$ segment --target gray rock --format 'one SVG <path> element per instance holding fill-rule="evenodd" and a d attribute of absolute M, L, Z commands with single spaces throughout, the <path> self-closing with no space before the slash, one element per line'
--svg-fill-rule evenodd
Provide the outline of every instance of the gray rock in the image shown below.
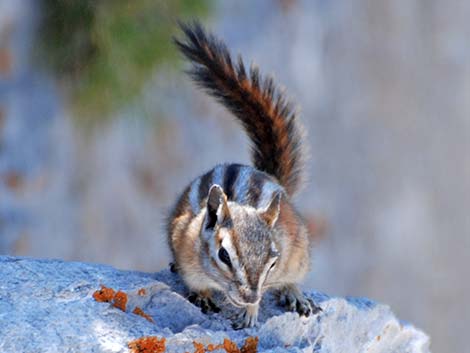
<path fill-rule="evenodd" d="M 241 346 L 248 336 L 259 336 L 259 351 L 280 352 L 429 352 L 429 339 L 426 334 L 409 324 L 401 322 L 395 317 L 388 306 L 375 303 L 367 299 L 353 298 L 335 298 L 314 292 L 307 293 L 323 310 L 320 314 L 307 318 L 301 318 L 295 313 L 287 313 L 277 305 L 274 296 L 268 293 L 262 303 L 259 327 L 237 331 L 232 330 L 229 317 L 236 312 L 224 302 L 222 297 L 216 297 L 216 301 L 223 309 L 221 313 L 206 315 L 186 300 L 187 293 L 178 276 L 166 270 L 155 274 L 117 270 L 108 266 L 53 260 L 39 260 L 11 257 L 0 257 L 0 352 L 128 352 L 128 342 L 143 336 L 166 337 L 167 352 L 194 352 L 193 341 L 218 344 L 228 337 Z M 128 296 L 126 313 L 107 303 L 97 302 L 92 295 L 101 285 L 124 291 Z M 153 323 L 131 312 L 137 305 L 153 318 Z M 138 291 L 143 288 L 146 294 Z"/>

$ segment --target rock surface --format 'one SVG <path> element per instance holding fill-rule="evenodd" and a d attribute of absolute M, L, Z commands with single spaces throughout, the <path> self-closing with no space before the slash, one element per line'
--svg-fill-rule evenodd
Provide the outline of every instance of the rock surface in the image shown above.
<path fill-rule="evenodd" d="M 167 270 L 153 274 L 117 270 L 108 266 L 50 260 L 39 260 L 11 257 L 0 257 L 0 352 L 129 352 L 128 343 L 142 336 L 165 337 L 167 352 L 195 352 L 194 342 L 220 344 L 228 337 L 241 347 L 248 336 L 259 336 L 258 351 L 284 352 L 429 352 L 429 337 L 408 323 L 399 322 L 388 307 L 362 298 L 336 298 L 313 292 L 307 293 L 324 311 L 311 318 L 301 318 L 295 313 L 287 313 L 277 305 L 273 295 L 267 294 L 263 300 L 259 327 L 237 331 L 231 329 L 229 316 L 234 314 L 234 310 L 220 298 L 216 298 L 223 309 L 221 313 L 206 315 L 184 298 L 187 294 L 178 276 Z M 123 291 L 129 296 L 125 312 L 108 303 L 95 301 L 93 294 L 101 285 Z M 136 306 L 140 307 L 154 322 L 132 313 Z"/>

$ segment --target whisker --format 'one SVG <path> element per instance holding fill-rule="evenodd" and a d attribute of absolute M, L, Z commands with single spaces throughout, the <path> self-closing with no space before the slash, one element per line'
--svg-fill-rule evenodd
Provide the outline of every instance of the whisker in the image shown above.
<path fill-rule="evenodd" d="M 280 286 L 284 284 L 281 282 L 271 282 L 271 283 L 267 285 L 263 285 L 262 289 L 263 288 L 264 289 L 268 289 L 276 286 Z"/>

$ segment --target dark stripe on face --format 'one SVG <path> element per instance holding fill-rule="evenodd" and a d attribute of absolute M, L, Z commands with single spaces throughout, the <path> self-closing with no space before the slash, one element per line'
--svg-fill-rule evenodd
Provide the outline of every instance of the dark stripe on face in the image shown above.
<path fill-rule="evenodd" d="M 220 274 L 227 279 L 230 280 L 233 278 L 233 269 L 229 269 L 229 272 L 225 271 L 224 269 L 220 268 L 217 262 L 212 258 L 211 257 L 211 262 L 213 267 L 217 269 Z"/>
<path fill-rule="evenodd" d="M 209 190 L 212 185 L 212 179 L 214 171 L 214 169 L 212 169 L 201 177 L 201 181 L 199 185 L 198 194 L 198 201 L 200 205 L 202 201 L 203 200 L 208 196 L 208 194 Z"/>
<path fill-rule="evenodd" d="M 219 274 L 220 274 L 227 279 L 229 280 L 233 279 L 234 271 L 233 267 L 228 269 L 228 274 L 226 270 L 221 268 L 211 255 L 210 250 L 209 244 L 206 242 L 204 242 L 201 248 L 203 253 L 200 257 L 200 262 L 203 268 L 205 266 L 203 265 L 204 259 L 208 260 L 211 262 L 212 268 L 216 269 Z M 216 281 L 218 280 L 216 276 L 215 278 L 209 271 L 208 275 L 213 279 Z"/>
<path fill-rule="evenodd" d="M 238 177 L 241 166 L 242 165 L 236 164 L 230 164 L 226 169 L 224 178 L 223 189 L 229 200 L 233 200 L 235 195 L 234 194 L 234 185 L 237 178 Z"/>
<path fill-rule="evenodd" d="M 205 243 L 202 248 L 204 255 L 200 256 L 199 262 L 204 269 L 206 263 L 209 265 L 206 261 L 210 261 L 211 267 L 211 268 L 216 269 L 218 273 L 222 275 L 224 277 L 230 280 L 230 279 L 225 272 L 220 269 L 216 261 L 212 258 L 210 254 L 209 245 Z M 216 282 L 220 280 L 212 271 L 208 271 L 206 274 Z"/>
<path fill-rule="evenodd" d="M 258 206 L 259 200 L 262 193 L 263 187 L 266 181 L 266 177 L 262 174 L 258 172 L 256 172 L 251 175 L 251 177 L 249 181 L 249 188 L 248 203 L 254 207 L 257 208 Z"/>

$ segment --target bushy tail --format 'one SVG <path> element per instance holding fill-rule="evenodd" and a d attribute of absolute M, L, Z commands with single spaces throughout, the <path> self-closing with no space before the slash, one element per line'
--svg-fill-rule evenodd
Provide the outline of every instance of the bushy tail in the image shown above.
<path fill-rule="evenodd" d="M 299 188 L 303 166 L 301 143 L 301 137 L 296 124 L 296 116 L 291 105 L 279 91 L 271 77 L 264 78 L 260 76 L 258 69 L 252 66 L 247 74 L 240 55 L 234 65 L 229 51 L 223 42 L 211 34 L 206 32 L 199 23 L 195 22 L 191 24 L 180 24 L 185 36 L 183 40 L 175 39 L 176 44 L 180 50 L 193 64 L 189 73 L 195 82 L 223 104 L 240 120 L 252 142 L 252 160 L 256 168 L 276 177 L 290 196 Z"/>

